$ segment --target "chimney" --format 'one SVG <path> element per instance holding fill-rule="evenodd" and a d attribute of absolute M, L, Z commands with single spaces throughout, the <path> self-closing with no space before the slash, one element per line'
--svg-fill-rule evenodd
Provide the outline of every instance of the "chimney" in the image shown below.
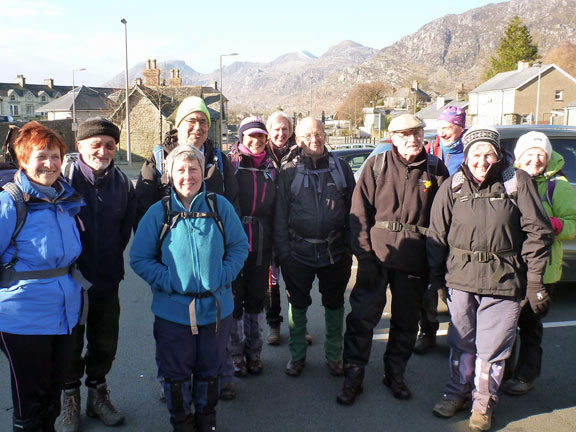
<path fill-rule="evenodd" d="M 457 101 L 465 101 L 467 98 L 467 93 L 465 89 L 464 90 L 464 85 L 465 84 L 461 83 L 456 87 Z"/>
<path fill-rule="evenodd" d="M 44 85 L 50 88 L 53 88 L 54 86 L 54 79 L 50 78 L 48 79 L 44 79 Z"/>
<path fill-rule="evenodd" d="M 172 87 L 180 87 L 182 82 L 182 78 L 179 77 L 179 70 L 177 69 L 172 69 L 171 72 L 172 77 L 169 80 L 169 86 Z"/>
<path fill-rule="evenodd" d="M 156 59 L 152 60 L 148 59 L 147 62 L 147 69 L 143 71 L 144 79 L 144 85 L 148 87 L 154 87 L 160 85 L 160 71 L 156 67 Z"/>
<path fill-rule="evenodd" d="M 529 63 L 525 61 L 518 61 L 518 66 L 517 70 L 519 71 L 523 71 L 525 69 L 529 67 Z"/>
<path fill-rule="evenodd" d="M 24 87 L 26 84 L 26 77 L 25 79 L 24 75 L 17 75 L 17 83 L 22 87 Z"/>
<path fill-rule="evenodd" d="M 218 82 L 216 81 L 213 82 L 213 87 L 215 91 L 218 91 Z"/>
<path fill-rule="evenodd" d="M 418 89 L 419 91 L 419 82 L 416 80 L 414 80 L 412 86 L 413 90 L 417 91 Z"/>
<path fill-rule="evenodd" d="M 171 80 L 173 78 L 175 78 L 175 70 L 173 67 L 170 71 L 171 77 L 170 75 Z"/>
<path fill-rule="evenodd" d="M 436 107 L 438 110 L 442 108 L 445 104 L 445 98 L 443 97 L 438 97 L 436 101 Z"/>
<path fill-rule="evenodd" d="M 143 78 L 139 77 L 135 79 L 135 84 L 138 86 L 142 86 L 142 79 Z"/>

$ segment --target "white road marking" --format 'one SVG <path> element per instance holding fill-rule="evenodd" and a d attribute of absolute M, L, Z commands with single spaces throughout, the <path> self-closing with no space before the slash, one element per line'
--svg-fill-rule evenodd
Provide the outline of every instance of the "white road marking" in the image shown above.
<path fill-rule="evenodd" d="M 562 321 L 558 322 L 547 322 L 543 323 L 544 328 L 552 328 L 569 327 L 576 326 L 576 321 Z M 374 341 L 387 341 L 389 337 L 389 329 L 381 329 L 375 331 L 373 338 Z M 437 332 L 437 336 L 446 336 L 447 334 L 448 323 L 441 323 L 440 328 Z"/>

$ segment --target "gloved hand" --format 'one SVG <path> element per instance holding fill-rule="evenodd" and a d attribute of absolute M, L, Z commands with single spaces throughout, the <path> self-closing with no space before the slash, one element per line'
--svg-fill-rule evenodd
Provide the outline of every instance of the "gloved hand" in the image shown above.
<path fill-rule="evenodd" d="M 375 258 L 371 257 L 369 258 L 365 258 L 359 259 L 357 272 L 356 279 L 356 285 L 361 285 L 371 287 L 375 286 L 379 273 L 378 269 L 378 265 Z"/>
<path fill-rule="evenodd" d="M 527 292 L 526 296 L 534 313 L 542 317 L 546 315 L 548 311 L 551 301 L 550 297 L 547 291 L 545 286 L 540 282 L 534 282 L 528 281 L 527 288 Z"/>
<path fill-rule="evenodd" d="M 549 219 L 551 223 L 553 230 L 554 234 L 557 235 L 561 232 L 563 227 L 563 223 L 561 219 L 554 217 L 550 217 Z"/>
<path fill-rule="evenodd" d="M 424 293 L 424 297 L 423 299 L 425 304 L 437 304 L 437 300 L 438 296 L 443 296 L 443 294 L 445 298 L 444 291 L 445 287 L 443 281 L 436 279 L 431 279 Z"/>

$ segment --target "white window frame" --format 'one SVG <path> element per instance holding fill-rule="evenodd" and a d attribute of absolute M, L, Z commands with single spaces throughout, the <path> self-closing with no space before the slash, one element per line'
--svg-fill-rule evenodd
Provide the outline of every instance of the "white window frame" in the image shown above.
<path fill-rule="evenodd" d="M 555 101 L 562 101 L 563 99 L 563 90 L 556 90 L 555 93 Z"/>

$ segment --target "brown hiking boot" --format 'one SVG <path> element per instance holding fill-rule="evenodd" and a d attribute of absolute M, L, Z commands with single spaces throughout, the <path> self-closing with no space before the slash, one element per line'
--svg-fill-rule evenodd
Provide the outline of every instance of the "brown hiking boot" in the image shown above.
<path fill-rule="evenodd" d="M 81 400 L 80 389 L 76 388 L 76 389 L 63 390 L 63 398 L 61 415 L 60 420 L 60 432 L 77 432 L 79 429 L 81 405 Z"/>
<path fill-rule="evenodd" d="M 483 414 L 477 411 L 472 410 L 472 412 L 469 423 L 469 428 L 474 431 L 489 431 L 491 428 L 492 411 L 488 410 L 485 414 Z"/>
<path fill-rule="evenodd" d="M 466 408 L 466 402 L 463 400 L 442 399 L 436 403 L 433 409 L 433 414 L 438 417 L 445 418 L 449 418 L 454 416 L 458 412 Z"/>
<path fill-rule="evenodd" d="M 106 383 L 101 383 L 94 388 L 92 387 L 88 387 L 88 397 L 86 411 L 86 415 L 90 417 L 98 417 L 106 426 L 114 426 L 122 424 L 124 421 L 124 415 L 116 409 L 110 401 L 109 394 Z"/>
<path fill-rule="evenodd" d="M 280 345 L 280 327 L 279 325 L 277 326 L 269 326 L 269 331 L 266 339 L 266 343 L 269 345 Z"/>

